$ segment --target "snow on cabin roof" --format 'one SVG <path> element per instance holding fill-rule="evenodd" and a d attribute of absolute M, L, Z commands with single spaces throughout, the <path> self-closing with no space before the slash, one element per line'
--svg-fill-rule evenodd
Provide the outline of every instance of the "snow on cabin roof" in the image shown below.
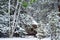
<path fill-rule="evenodd" d="M 24 23 L 25 24 L 29 24 L 27 25 L 33 24 L 37 25 L 37 23 L 33 18 L 33 17 L 27 14 L 20 14 L 20 21 L 23 21 Z"/>

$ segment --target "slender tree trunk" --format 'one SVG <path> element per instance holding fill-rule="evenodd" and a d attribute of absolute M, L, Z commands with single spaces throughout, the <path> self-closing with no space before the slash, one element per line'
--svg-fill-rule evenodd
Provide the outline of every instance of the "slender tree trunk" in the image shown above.
<path fill-rule="evenodd" d="M 12 0 L 9 0 L 8 6 L 9 4 L 8 8 L 9 18 L 9 26 L 11 29 L 10 24 L 10 1 Z M 10 35 L 10 28 L 9 30 L 9 37 Z"/>
<path fill-rule="evenodd" d="M 17 1 L 16 9 L 14 13 L 13 20 L 12 31 L 10 37 L 13 37 L 14 31 L 16 27 L 16 22 L 15 24 L 16 18 L 17 11 L 18 5 L 18 0 Z"/>

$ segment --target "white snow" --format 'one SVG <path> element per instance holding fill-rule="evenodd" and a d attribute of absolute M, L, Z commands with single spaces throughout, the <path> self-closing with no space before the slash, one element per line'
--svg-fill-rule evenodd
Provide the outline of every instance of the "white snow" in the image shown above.
<path fill-rule="evenodd" d="M 51 37 L 47 38 L 40 39 L 43 40 L 51 40 Z"/>
<path fill-rule="evenodd" d="M 38 25 L 38 23 L 34 20 L 33 19 L 33 24 Z"/>
<path fill-rule="evenodd" d="M 37 38 L 0 38 L 0 40 L 40 40 Z M 43 40 L 51 40 L 50 36 L 49 38 L 40 39 Z"/>
<path fill-rule="evenodd" d="M 36 38 L 0 38 L 0 40 L 39 40 Z"/>

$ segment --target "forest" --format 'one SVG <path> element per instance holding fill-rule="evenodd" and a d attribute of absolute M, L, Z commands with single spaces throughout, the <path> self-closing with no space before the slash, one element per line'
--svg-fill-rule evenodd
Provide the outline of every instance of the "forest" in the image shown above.
<path fill-rule="evenodd" d="M 50 37 L 51 39 L 52 40 L 60 40 L 60 0 L 0 0 L 0 38 L 11 38 L 15 37 L 18 38 L 16 37 L 21 38 L 26 38 L 27 37 L 28 39 L 29 36 L 40 39 L 46 38 Z"/>

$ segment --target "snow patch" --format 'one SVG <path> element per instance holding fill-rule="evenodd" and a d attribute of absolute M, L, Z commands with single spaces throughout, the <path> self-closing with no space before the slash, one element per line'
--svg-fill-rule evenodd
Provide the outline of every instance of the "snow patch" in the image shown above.
<path fill-rule="evenodd" d="M 37 38 L 0 38 L 0 40 L 40 40 Z M 51 40 L 50 36 L 49 38 L 40 39 L 43 40 Z"/>
<path fill-rule="evenodd" d="M 51 40 L 51 37 L 47 37 L 49 38 L 44 38 L 40 40 Z"/>
<path fill-rule="evenodd" d="M 39 40 L 36 38 L 0 38 L 0 40 Z"/>

